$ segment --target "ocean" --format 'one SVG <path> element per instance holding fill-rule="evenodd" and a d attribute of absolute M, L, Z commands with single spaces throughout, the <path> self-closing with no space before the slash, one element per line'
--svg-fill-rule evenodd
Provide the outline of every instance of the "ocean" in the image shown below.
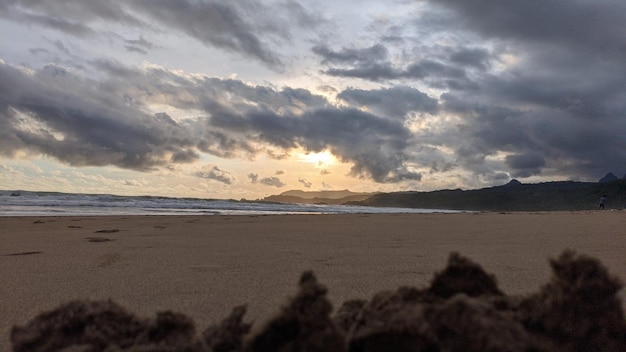
<path fill-rule="evenodd" d="M 293 204 L 211 199 L 155 197 L 151 196 L 123 196 L 100 194 L 80 194 L 48 192 L 12 191 L 0 191 L 0 216 L 80 216 L 133 215 L 250 215 L 273 214 L 362 214 L 385 213 L 410 213 L 459 212 L 452 210 L 424 209 L 335 205 Z"/>

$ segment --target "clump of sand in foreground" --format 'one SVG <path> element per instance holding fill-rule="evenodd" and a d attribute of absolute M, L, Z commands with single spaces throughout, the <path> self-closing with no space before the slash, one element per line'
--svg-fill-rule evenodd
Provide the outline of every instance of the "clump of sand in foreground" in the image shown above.
<path fill-rule="evenodd" d="M 622 284 L 596 259 L 566 251 L 555 260 L 551 260 L 552 278 L 538 292 L 519 296 L 507 296 L 498 287 L 495 277 L 485 272 L 480 265 L 456 253 L 451 254 L 446 268 L 435 275 L 428 288 L 401 287 L 394 291 L 379 292 L 369 300 L 349 300 L 334 313 L 325 288 L 310 271 L 302 274 L 297 294 L 288 301 L 273 318 L 255 327 L 244 321 L 245 306 L 235 307 L 229 317 L 199 333 L 191 319 L 180 313 L 160 312 L 153 318 L 140 318 L 111 301 L 73 301 L 49 312 L 42 313 L 23 326 L 14 327 L 10 336 L 14 351 L 47 351 L 73 348 L 82 351 L 212 351 L 216 352 L 305 351 L 369 352 L 382 351 L 605 351 L 626 351 L 626 323 L 618 293 Z"/>

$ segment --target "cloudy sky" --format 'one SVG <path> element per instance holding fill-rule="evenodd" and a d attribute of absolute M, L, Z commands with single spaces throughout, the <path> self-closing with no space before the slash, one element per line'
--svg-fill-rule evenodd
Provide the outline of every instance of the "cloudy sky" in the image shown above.
<path fill-rule="evenodd" d="M 626 2 L 622 0 L 431 0 L 278 0 L 274 1 L 154 0 L 0 0 L 0 188 L 53 191 L 254 199 L 292 189 L 373 191 L 428 190 L 447 188 L 476 188 L 503 184 L 514 178 L 524 182 L 559 180 L 597 180 L 610 170 L 621 177 L 626 173 Z"/>

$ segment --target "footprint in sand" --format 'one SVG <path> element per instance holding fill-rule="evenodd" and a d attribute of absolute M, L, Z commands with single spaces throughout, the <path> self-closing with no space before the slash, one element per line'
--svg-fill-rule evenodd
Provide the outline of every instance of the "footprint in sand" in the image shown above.
<path fill-rule="evenodd" d="M 114 241 L 113 239 L 102 237 L 87 237 L 84 239 L 86 239 L 90 242 L 97 242 L 95 243 L 103 242 Z"/>
<path fill-rule="evenodd" d="M 22 252 L 7 254 L 1 255 L 4 256 L 18 256 L 31 255 L 44 253 L 41 251 L 28 251 L 26 252 Z"/>
<path fill-rule="evenodd" d="M 109 267 L 116 263 L 117 262 L 121 259 L 121 254 L 117 253 L 107 253 L 99 257 L 97 266 L 102 268 Z"/>
<path fill-rule="evenodd" d="M 115 233 L 121 231 L 118 229 L 105 229 L 101 230 L 95 231 L 95 233 Z"/>

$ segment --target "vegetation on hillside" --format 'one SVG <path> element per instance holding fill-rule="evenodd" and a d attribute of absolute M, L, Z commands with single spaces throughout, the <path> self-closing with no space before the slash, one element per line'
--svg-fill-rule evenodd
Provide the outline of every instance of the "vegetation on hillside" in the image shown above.
<path fill-rule="evenodd" d="M 505 185 L 475 190 L 444 190 L 428 192 L 397 192 L 376 194 L 363 201 L 349 203 L 356 205 L 437 209 L 465 210 L 506 211 L 589 210 L 598 208 L 600 196 L 606 195 L 606 209 L 622 209 L 626 207 L 626 179 L 595 183 L 567 181 L 532 184 L 523 184 L 514 180 Z"/>

